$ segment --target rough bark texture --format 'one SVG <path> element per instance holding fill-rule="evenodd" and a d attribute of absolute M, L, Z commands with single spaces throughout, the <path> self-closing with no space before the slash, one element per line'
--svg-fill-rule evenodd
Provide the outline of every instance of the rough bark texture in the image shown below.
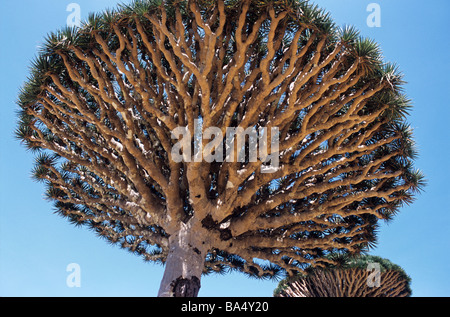
<path fill-rule="evenodd" d="M 401 120 L 408 102 L 400 92 L 401 77 L 391 65 L 382 65 L 376 45 L 357 36 L 353 29 L 337 30 L 326 14 L 302 1 L 140 1 L 100 15 L 91 15 L 83 28 L 51 34 L 33 65 L 34 69 L 19 98 L 22 111 L 17 135 L 33 150 L 39 151 L 34 176 L 48 185 L 47 197 L 54 201 L 58 212 L 75 223 L 89 226 L 101 236 L 149 260 L 165 262 L 168 267 L 160 294 L 195 293 L 184 281 L 200 277 L 201 265 L 206 273 L 234 269 L 259 277 L 276 276 L 283 272 L 293 274 L 309 265 L 321 266 L 331 261 L 326 255 L 332 252 L 358 252 L 374 242 L 377 219 L 389 219 L 405 202 L 410 202 L 419 181 L 412 169 L 411 133 Z M 199 120 L 202 131 L 217 126 L 225 137 L 227 128 L 274 128 L 278 128 L 279 148 L 267 152 L 279 158 L 279 168 L 270 173 L 262 173 L 263 160 L 238 161 L 236 155 L 225 161 L 177 161 L 172 158 L 172 150 L 177 141 L 171 134 L 176 127 L 186 127 L 192 136 Z M 266 265 L 255 259 L 267 259 L 272 264 Z"/>
<path fill-rule="evenodd" d="M 200 287 L 200 279 L 195 276 L 194 276 L 190 278 L 182 278 L 181 276 L 175 280 L 172 289 L 174 298 L 175 297 L 197 297 Z"/>
<path fill-rule="evenodd" d="M 169 239 L 169 249 L 165 264 L 165 269 L 158 294 L 161 297 L 197 297 L 200 287 L 200 281 L 203 270 L 208 247 L 202 239 L 202 228 L 196 227 L 191 221 L 186 224 L 181 222 L 181 228 L 173 235 Z"/>

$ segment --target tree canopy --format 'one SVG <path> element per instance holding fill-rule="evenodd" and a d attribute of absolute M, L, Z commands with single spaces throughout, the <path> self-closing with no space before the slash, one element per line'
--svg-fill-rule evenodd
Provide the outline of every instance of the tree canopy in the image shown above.
<path fill-rule="evenodd" d="M 412 295 L 411 284 L 411 279 L 405 271 L 398 265 L 393 263 L 387 259 L 378 256 L 366 255 L 351 257 L 342 257 L 338 260 L 338 264 L 334 264 L 324 268 L 310 268 L 295 276 L 284 279 L 278 285 L 274 292 L 274 297 L 408 297 Z"/>
<path fill-rule="evenodd" d="M 331 262 L 330 253 L 358 253 L 375 244 L 378 220 L 391 220 L 405 203 L 410 203 L 424 183 L 423 174 L 412 165 L 416 155 L 411 129 L 406 119 L 412 103 L 403 91 L 403 76 L 396 65 L 383 60 L 380 47 L 375 41 L 365 38 L 353 27 L 337 27 L 327 12 L 308 2 L 295 0 L 190 0 L 137 0 L 100 13 L 91 14 L 80 28 L 66 28 L 49 34 L 32 64 L 29 77 L 17 98 L 20 109 L 17 136 L 36 156 L 33 178 L 46 183 L 48 199 L 53 201 L 56 211 L 73 223 L 91 228 L 101 237 L 151 261 L 166 263 L 172 239 L 186 229 L 194 251 L 203 256 L 203 273 L 236 270 L 261 278 L 294 275 L 308 266 L 323 266 Z M 276 128 L 277 148 L 267 151 L 278 158 L 278 166 L 270 172 L 261 171 L 269 162 L 262 160 L 175 161 L 171 155 L 176 141 L 172 132 L 178 127 L 185 127 L 192 137 L 190 144 L 194 148 L 194 130 L 200 127 L 201 132 L 215 126 L 226 136 L 226 128 Z M 217 139 L 215 151 L 228 147 L 224 139 Z M 248 151 L 250 141 L 247 137 L 243 147 Z M 210 139 L 202 138 L 203 150 Z"/>

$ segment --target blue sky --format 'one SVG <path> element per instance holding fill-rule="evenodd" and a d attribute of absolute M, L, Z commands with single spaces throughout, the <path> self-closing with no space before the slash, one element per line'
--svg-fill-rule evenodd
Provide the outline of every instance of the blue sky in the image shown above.
<path fill-rule="evenodd" d="M 18 90 L 28 74 L 28 67 L 45 35 L 65 25 L 69 14 L 66 8 L 72 2 L 79 4 L 82 20 L 90 12 L 99 11 L 123 1 L 91 0 L 0 1 L 0 93 L 1 97 L 0 140 L 0 296 L 156 296 L 163 270 L 162 266 L 143 262 L 140 258 L 106 243 L 84 228 L 76 228 L 54 213 L 51 204 L 43 199 L 43 185 L 31 181 L 30 174 L 33 163 L 33 155 L 25 150 L 13 137 L 16 121 L 16 99 Z M 399 215 L 389 224 L 382 224 L 379 234 L 378 245 L 371 253 L 386 258 L 403 267 L 412 279 L 413 296 L 450 296 L 450 216 L 448 179 L 450 175 L 447 161 L 450 156 L 448 144 L 450 112 L 448 93 L 450 89 L 448 75 L 450 71 L 449 53 L 450 49 L 450 0 L 415 1 L 401 0 L 314 0 L 318 5 L 328 10 L 339 25 L 355 25 L 363 35 L 375 39 L 381 46 L 386 60 L 398 63 L 407 80 L 406 91 L 415 106 L 409 118 L 420 153 L 416 166 L 425 172 L 429 185 L 412 205 L 404 207 Z M 203 277 L 199 296 L 270 296 L 277 283 L 251 279 L 239 274 Z M 65 280 L 69 274 L 66 269 L 70 263 L 78 263 L 81 269 L 81 287 L 68 287 Z M 369 13 L 365 10 L 370 3 L 378 3 L 381 10 L 381 27 L 369 27 L 366 22 Z"/>

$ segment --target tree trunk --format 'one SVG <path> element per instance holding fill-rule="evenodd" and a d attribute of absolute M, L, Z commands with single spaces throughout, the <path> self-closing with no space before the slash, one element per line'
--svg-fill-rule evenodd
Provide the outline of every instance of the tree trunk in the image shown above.
<path fill-rule="evenodd" d="M 204 267 L 204 263 L 207 251 L 205 244 L 201 239 L 205 237 L 200 233 L 204 231 L 197 227 L 196 229 L 189 221 L 187 224 L 181 222 L 180 230 L 169 237 L 169 250 L 165 265 L 165 269 L 158 294 L 158 297 L 197 297 L 200 287 L 200 281 L 202 272 Z"/>

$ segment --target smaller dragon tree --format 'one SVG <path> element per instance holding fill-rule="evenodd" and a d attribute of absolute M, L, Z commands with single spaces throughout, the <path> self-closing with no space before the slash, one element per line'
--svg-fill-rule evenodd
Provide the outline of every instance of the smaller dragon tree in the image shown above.
<path fill-rule="evenodd" d="M 362 255 L 357 257 L 343 257 L 337 262 L 341 264 L 326 267 L 318 268 L 310 268 L 303 273 L 293 277 L 288 277 L 280 282 L 274 292 L 274 297 L 409 297 L 413 293 L 410 287 L 411 279 L 401 267 L 388 260 L 377 256 Z"/>

